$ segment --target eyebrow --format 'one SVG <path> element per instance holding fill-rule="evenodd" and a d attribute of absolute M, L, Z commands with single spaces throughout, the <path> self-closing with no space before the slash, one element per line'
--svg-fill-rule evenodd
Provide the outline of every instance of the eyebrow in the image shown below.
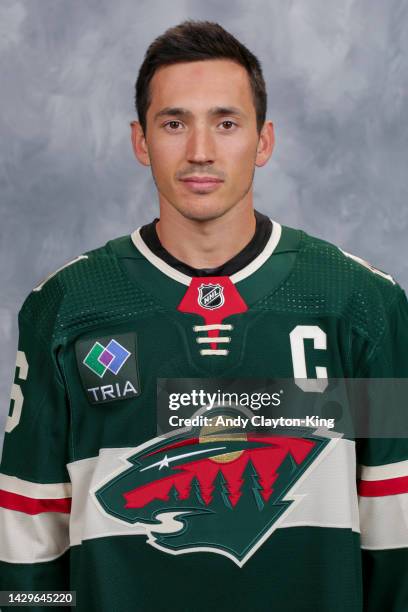
<path fill-rule="evenodd" d="M 187 117 L 192 117 L 193 113 L 187 109 L 180 107 L 166 107 L 156 113 L 154 117 L 154 120 L 164 116 Z M 227 115 L 231 115 L 240 116 L 244 117 L 245 115 L 239 108 L 232 106 L 217 106 L 209 109 L 207 113 L 210 116 L 214 117 Z"/>

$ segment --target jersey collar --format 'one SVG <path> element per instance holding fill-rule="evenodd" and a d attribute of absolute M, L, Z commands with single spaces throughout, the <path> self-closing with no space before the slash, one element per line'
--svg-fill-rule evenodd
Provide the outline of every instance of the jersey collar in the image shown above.
<path fill-rule="evenodd" d="M 272 231 L 269 239 L 261 253 L 254 259 L 240 270 L 230 276 L 230 280 L 234 283 L 240 282 L 254 273 L 265 263 L 275 250 L 280 240 L 282 232 L 282 228 L 279 223 L 271 219 L 272 223 Z M 132 242 L 140 252 L 149 262 L 163 273 L 174 280 L 189 287 L 192 277 L 179 271 L 153 253 L 141 237 L 140 232 L 141 226 L 131 234 Z"/>

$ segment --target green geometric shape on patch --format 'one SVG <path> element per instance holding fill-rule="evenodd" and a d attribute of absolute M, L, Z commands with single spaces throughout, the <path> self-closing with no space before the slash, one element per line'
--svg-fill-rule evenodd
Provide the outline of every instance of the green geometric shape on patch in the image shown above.
<path fill-rule="evenodd" d="M 98 361 L 99 357 L 105 349 L 99 342 L 96 342 L 88 354 L 82 362 L 89 367 L 93 372 L 102 377 L 105 372 L 107 367 Z"/>

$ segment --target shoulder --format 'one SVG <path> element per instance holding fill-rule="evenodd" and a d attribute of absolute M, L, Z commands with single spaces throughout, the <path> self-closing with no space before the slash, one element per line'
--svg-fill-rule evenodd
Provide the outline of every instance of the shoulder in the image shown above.
<path fill-rule="evenodd" d="M 309 318 L 314 317 L 340 320 L 360 336 L 373 342 L 384 333 L 393 317 L 394 305 L 404 300 L 404 291 L 389 273 L 364 260 L 359 254 L 351 254 L 332 243 L 299 230 L 299 245 L 295 261 L 290 273 L 279 288 L 264 298 L 262 303 L 264 307 Z"/>
<path fill-rule="evenodd" d="M 377 268 L 375 264 L 366 260 L 358 254 L 351 253 L 330 242 L 306 233 L 302 231 L 302 247 L 299 254 L 299 266 L 304 271 L 309 270 L 309 274 L 315 277 L 326 291 L 332 291 L 344 299 L 371 299 L 381 303 L 386 307 L 398 297 L 402 290 L 399 284 L 389 272 Z"/>
<path fill-rule="evenodd" d="M 116 258 L 109 244 L 115 241 L 109 241 L 104 245 L 94 249 L 85 252 L 72 258 L 56 269 L 51 272 L 34 287 L 28 297 L 34 294 L 39 294 L 46 289 L 52 291 L 57 292 L 57 287 L 62 288 L 68 283 L 72 282 L 73 278 L 80 280 L 84 277 L 88 282 L 93 280 L 95 275 L 100 267 L 107 263 L 109 268 L 109 263 L 114 264 Z M 115 240 L 121 240 L 122 238 Z"/>
<path fill-rule="evenodd" d="M 117 288 L 126 283 L 126 279 L 123 274 L 116 253 L 111 244 L 118 244 L 129 239 L 129 236 L 123 236 L 108 242 L 104 245 L 85 252 L 73 258 L 52 272 L 32 289 L 24 301 L 19 312 L 19 317 L 41 327 L 55 327 L 59 322 L 66 321 L 69 312 L 75 313 L 77 319 L 80 313 L 85 320 L 88 314 L 97 310 L 98 303 L 102 304 L 107 295 L 111 295 L 113 282 Z"/>

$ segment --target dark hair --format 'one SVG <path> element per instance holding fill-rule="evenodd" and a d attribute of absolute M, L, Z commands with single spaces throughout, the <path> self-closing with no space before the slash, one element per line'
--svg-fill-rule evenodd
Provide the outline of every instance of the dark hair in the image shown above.
<path fill-rule="evenodd" d="M 150 82 L 155 72 L 159 67 L 179 63 L 223 58 L 232 60 L 243 66 L 248 72 L 256 113 L 257 129 L 259 133 L 265 121 L 267 102 L 267 93 L 260 63 L 258 59 L 240 42 L 216 22 L 187 20 L 174 27 L 170 28 L 152 42 L 146 51 L 143 63 L 140 68 L 135 87 L 135 104 L 138 117 L 144 133 L 146 135 L 146 114 L 151 102 L 150 93 Z"/>

